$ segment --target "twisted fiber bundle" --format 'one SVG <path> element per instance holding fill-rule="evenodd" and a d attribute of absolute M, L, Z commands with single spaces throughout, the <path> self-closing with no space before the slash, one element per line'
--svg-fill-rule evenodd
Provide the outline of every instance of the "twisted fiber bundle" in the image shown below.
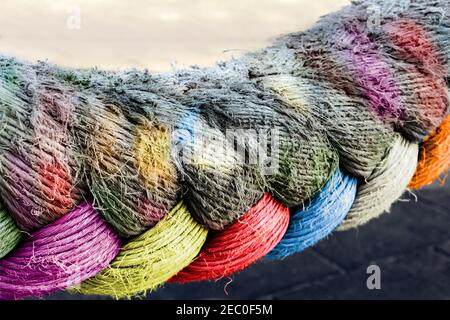
<path fill-rule="evenodd" d="M 62 218 L 32 234 L 11 254 L 0 260 L 0 299 L 19 299 L 31 295 L 39 297 L 79 283 L 93 276 L 108 266 L 119 252 L 121 241 L 117 235 L 95 210 L 90 202 L 84 202 Z"/>
<path fill-rule="evenodd" d="M 331 233 L 343 220 L 348 213 L 354 202 L 356 194 L 357 183 L 357 179 L 346 174 L 337 169 L 334 175 L 321 192 L 302 208 L 292 210 L 292 214 L 287 231 L 282 239 L 273 250 L 268 253 L 267 258 L 272 259 L 281 259 L 301 251 L 313 245 Z"/>
<path fill-rule="evenodd" d="M 92 278 L 81 284 L 79 290 L 84 293 L 110 295 L 119 297 L 132 295 L 138 292 L 155 289 L 189 264 L 196 256 L 205 242 L 208 230 L 192 219 L 184 204 L 180 203 L 159 223 L 153 228 L 125 244 L 111 265 Z"/>
<path fill-rule="evenodd" d="M 243 269 L 261 258 L 271 251 L 273 248 L 281 239 L 285 235 L 289 220 L 289 210 L 284 206 L 268 194 L 265 194 L 252 208 L 237 221 L 220 232 L 212 234 L 196 259 L 187 267 L 170 280 L 177 282 L 186 282 L 213 279 L 219 279 Z"/>
<path fill-rule="evenodd" d="M 21 239 L 21 233 L 19 229 L 15 225 L 14 221 L 8 213 L 4 209 L 0 203 L 0 233 L 2 237 L 0 244 L 0 258 L 2 258 L 17 246 L 17 245 Z"/>
<path fill-rule="evenodd" d="M 431 183 L 440 177 L 443 172 L 446 172 L 450 164 L 446 159 L 450 159 L 450 117 L 447 116 L 442 123 L 424 142 L 421 146 L 419 162 L 415 173 L 409 184 L 409 187 L 415 189 Z"/>
<path fill-rule="evenodd" d="M 449 81 L 450 77 L 450 7 L 447 0 L 358 1 L 336 13 L 324 17 L 310 30 L 281 37 L 271 47 L 204 69 L 195 67 L 167 74 L 151 75 L 147 71 L 107 72 L 96 70 L 67 70 L 44 63 L 32 64 L 0 56 L 0 299 L 19 299 L 29 296 L 43 296 L 65 288 L 73 292 L 128 297 L 154 290 L 167 282 L 186 282 L 222 278 L 239 271 L 262 258 L 281 259 L 313 245 L 334 231 L 357 227 L 387 211 L 408 187 L 416 189 L 446 177 L 450 163 Z"/>

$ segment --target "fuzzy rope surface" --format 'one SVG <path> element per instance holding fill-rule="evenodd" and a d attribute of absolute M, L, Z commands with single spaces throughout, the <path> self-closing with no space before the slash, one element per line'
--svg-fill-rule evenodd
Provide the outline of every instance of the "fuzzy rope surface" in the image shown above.
<path fill-rule="evenodd" d="M 98 70 L 70 70 L 43 63 L 32 64 L 0 55 L 0 299 L 20 299 L 30 296 L 41 297 L 62 289 L 89 294 L 130 297 L 155 290 L 166 282 L 184 282 L 218 279 L 239 271 L 262 258 L 280 259 L 301 251 L 337 231 L 357 227 L 384 213 L 409 188 L 418 189 L 446 176 L 450 165 L 450 125 L 449 104 L 450 63 L 450 6 L 447 0 L 361 0 L 323 18 L 309 30 L 280 37 L 272 46 L 208 68 L 192 68 L 154 76 L 145 71 L 106 72 Z"/>

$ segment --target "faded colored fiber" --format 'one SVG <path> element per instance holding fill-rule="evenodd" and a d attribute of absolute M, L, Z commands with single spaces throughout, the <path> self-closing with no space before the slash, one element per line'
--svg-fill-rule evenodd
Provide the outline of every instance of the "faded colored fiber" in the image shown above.
<path fill-rule="evenodd" d="M 420 156 L 418 165 L 415 173 L 409 185 L 409 188 L 416 189 L 420 188 L 432 183 L 441 177 L 441 181 L 444 181 L 448 174 L 448 170 L 450 166 L 450 114 L 444 120 L 440 126 L 424 141 L 420 148 Z"/>
<path fill-rule="evenodd" d="M 108 267 L 94 277 L 82 283 L 79 288 L 74 289 L 85 294 L 109 295 L 118 298 L 129 297 L 155 290 L 178 272 L 191 263 L 200 250 L 206 239 L 208 230 L 194 221 L 183 203 L 179 203 L 167 216 L 154 227 L 136 238 L 132 239 L 122 247 L 120 253 Z"/>
<path fill-rule="evenodd" d="M 398 134 L 395 140 L 389 148 L 384 158 L 377 167 L 369 178 L 367 178 L 364 184 L 359 185 L 355 201 L 350 211 L 343 222 L 339 227 L 341 231 L 361 225 L 389 210 L 392 204 L 403 194 L 412 178 L 417 165 L 418 151 L 418 145 L 407 141 Z"/>
<path fill-rule="evenodd" d="M 306 203 L 304 208 L 293 209 L 288 229 L 281 240 L 273 250 L 268 253 L 267 259 L 281 259 L 301 251 L 315 244 L 330 234 L 342 221 L 348 213 L 355 199 L 357 187 L 357 179 L 347 175 L 338 169 L 324 188 L 308 203 Z"/>
<path fill-rule="evenodd" d="M 108 266 L 118 253 L 121 243 L 119 238 L 99 215 L 89 202 L 84 202 L 69 213 L 52 223 L 27 237 L 21 245 L 0 261 L 0 299 L 21 299 L 28 296 L 41 297 L 62 289 L 75 285 L 88 278 L 93 276 Z"/>
<path fill-rule="evenodd" d="M 22 238 L 22 233 L 20 232 L 11 216 L 6 212 L 1 203 L 0 204 L 0 259 L 7 255 L 10 251 L 14 249 Z"/>
<path fill-rule="evenodd" d="M 220 232 L 211 233 L 210 236 L 195 260 L 170 280 L 173 282 L 188 282 L 206 280 L 216 280 L 227 276 L 243 269 L 263 257 L 278 243 L 285 232 L 289 221 L 289 210 L 270 195 L 266 193 L 256 204 L 237 221 Z"/>

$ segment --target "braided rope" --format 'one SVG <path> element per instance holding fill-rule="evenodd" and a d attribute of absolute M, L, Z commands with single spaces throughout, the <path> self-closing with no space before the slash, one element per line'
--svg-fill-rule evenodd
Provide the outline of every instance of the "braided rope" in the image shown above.
<path fill-rule="evenodd" d="M 136 71 L 115 73 L 96 70 L 69 70 L 43 63 L 31 64 L 0 55 L 0 299 L 20 299 L 29 296 L 41 297 L 62 289 L 89 294 L 129 297 L 155 290 L 166 282 L 187 282 L 222 278 L 239 271 L 262 258 L 281 259 L 313 245 L 336 230 L 345 230 L 359 226 L 387 211 L 407 188 L 418 189 L 446 176 L 450 165 L 450 131 L 449 98 L 450 66 L 450 7 L 447 0 L 367 0 L 356 2 L 336 13 L 324 17 L 308 31 L 283 36 L 271 47 L 205 69 L 195 68 L 157 75 Z"/>

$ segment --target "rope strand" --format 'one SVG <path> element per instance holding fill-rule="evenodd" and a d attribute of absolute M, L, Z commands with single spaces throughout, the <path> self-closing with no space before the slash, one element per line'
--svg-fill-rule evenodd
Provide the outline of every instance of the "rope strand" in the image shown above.
<path fill-rule="evenodd" d="M 43 63 L 33 64 L 0 55 L 0 299 L 20 299 L 30 296 L 40 297 L 62 289 L 91 294 L 130 297 L 154 290 L 168 281 L 185 282 L 221 278 L 239 271 L 262 258 L 281 259 L 313 245 L 333 232 L 359 226 L 387 211 L 408 187 L 416 189 L 446 177 L 450 163 L 449 81 L 450 77 L 450 6 L 448 0 L 425 0 L 403 1 L 363 0 L 324 17 L 309 30 L 280 37 L 272 46 L 208 68 L 195 68 L 153 75 L 145 71 L 106 72 L 99 70 L 71 70 Z"/>

